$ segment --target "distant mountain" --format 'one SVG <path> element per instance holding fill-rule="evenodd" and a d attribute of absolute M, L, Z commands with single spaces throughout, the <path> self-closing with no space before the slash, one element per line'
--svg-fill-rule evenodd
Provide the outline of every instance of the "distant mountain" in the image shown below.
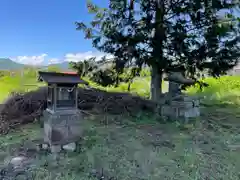
<path fill-rule="evenodd" d="M 8 58 L 0 58 L 0 70 L 16 70 L 21 69 L 25 67 L 25 65 L 15 62 Z"/>
<path fill-rule="evenodd" d="M 69 66 L 69 62 L 65 62 L 54 64 L 53 64 L 46 66 L 30 66 L 15 62 L 8 58 L 0 58 L 0 70 L 17 70 L 22 69 L 26 67 L 43 68 L 43 69 L 48 67 L 50 66 L 54 66 L 62 70 L 70 70 Z"/>

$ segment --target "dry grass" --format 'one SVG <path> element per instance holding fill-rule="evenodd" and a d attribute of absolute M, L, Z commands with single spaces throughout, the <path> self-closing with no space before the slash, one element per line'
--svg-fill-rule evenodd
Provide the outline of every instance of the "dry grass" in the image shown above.
<path fill-rule="evenodd" d="M 155 111 L 156 104 L 151 101 L 138 96 L 135 96 L 129 93 L 115 92 L 109 92 L 97 89 L 92 89 L 78 88 L 78 108 L 82 111 L 91 111 L 91 114 L 113 114 L 117 115 L 122 114 L 126 114 L 134 116 L 138 112 L 144 111 L 153 112 Z M 22 93 L 13 93 L 13 95 L 8 98 L 0 108 L 0 134 L 4 134 L 8 133 L 9 129 L 14 128 L 20 125 L 34 122 L 36 118 L 39 118 L 42 114 L 47 104 L 47 87 L 42 87 L 33 91 Z"/>
<path fill-rule="evenodd" d="M 236 127 L 240 127 L 240 114 L 233 108 L 219 108 L 213 107 L 211 108 L 203 109 L 203 116 L 192 124 L 184 127 L 177 124 L 160 124 L 151 119 L 148 115 L 142 115 L 133 121 L 120 116 L 97 117 L 85 120 L 84 125 L 85 132 L 78 151 L 74 153 L 62 154 L 58 165 L 52 163 L 50 156 L 43 155 L 36 161 L 37 169 L 35 179 L 47 180 L 48 179 L 64 179 L 68 180 L 79 179 L 101 179 L 93 176 L 93 172 L 99 172 L 103 171 L 104 176 L 109 177 L 113 177 L 118 180 L 147 179 L 155 180 L 163 179 L 190 180 L 194 179 L 198 180 L 205 179 L 219 179 L 238 180 L 240 176 L 239 172 L 240 164 L 239 154 L 240 148 L 240 130 Z M 40 135 L 39 130 L 35 125 L 23 127 L 21 132 L 16 131 L 0 139 L 2 150 L 21 140 L 31 137 L 36 139 Z M 225 127 L 222 126 L 226 120 L 230 120 L 227 125 L 234 125 Z"/>

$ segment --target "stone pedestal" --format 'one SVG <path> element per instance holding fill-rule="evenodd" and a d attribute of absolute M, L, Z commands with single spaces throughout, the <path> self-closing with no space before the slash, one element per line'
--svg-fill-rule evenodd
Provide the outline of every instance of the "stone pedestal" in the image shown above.
<path fill-rule="evenodd" d="M 161 109 L 161 113 L 162 117 L 173 119 L 183 119 L 187 122 L 189 118 L 198 117 L 200 116 L 200 113 L 199 100 L 188 96 L 180 96 L 175 98 L 173 98 L 169 103 L 162 106 Z"/>
<path fill-rule="evenodd" d="M 59 110 L 54 112 L 50 110 L 47 109 L 44 113 L 42 119 L 43 117 L 44 127 L 44 143 L 45 143 L 49 145 L 52 152 L 52 153 L 56 153 L 60 151 L 64 145 L 66 145 L 70 143 L 74 143 L 79 140 L 82 134 L 81 126 L 82 118 L 81 113 L 77 110 Z"/>

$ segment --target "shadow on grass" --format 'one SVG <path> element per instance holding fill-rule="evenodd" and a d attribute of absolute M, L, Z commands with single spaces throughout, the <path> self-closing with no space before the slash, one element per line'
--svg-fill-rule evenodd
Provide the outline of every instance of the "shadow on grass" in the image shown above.
<path fill-rule="evenodd" d="M 203 128 L 201 121 L 197 121 L 194 127 L 189 131 L 181 131 L 178 127 L 171 124 L 160 124 L 153 120 L 151 114 L 138 114 L 136 118 L 130 119 L 126 116 L 98 116 L 91 119 L 89 118 L 83 121 L 82 127 L 84 131 L 83 137 L 80 143 L 80 149 L 74 153 L 61 153 L 57 168 L 49 155 L 38 160 L 36 171 L 36 179 L 40 179 L 44 180 L 51 179 L 62 179 L 71 180 L 80 178 L 84 180 L 97 180 L 96 174 L 102 173 L 106 177 L 113 177 L 116 179 L 132 180 L 130 179 L 150 179 L 154 180 L 165 179 L 189 180 L 194 179 L 226 179 L 233 180 L 238 179 L 238 168 L 240 165 L 239 154 L 234 149 L 239 136 L 233 136 L 233 133 L 225 131 L 218 132 Z M 29 136 L 38 136 L 38 128 L 29 126 L 25 126 L 22 130 L 1 138 L 3 147 L 18 141 L 18 137 L 26 138 Z"/>

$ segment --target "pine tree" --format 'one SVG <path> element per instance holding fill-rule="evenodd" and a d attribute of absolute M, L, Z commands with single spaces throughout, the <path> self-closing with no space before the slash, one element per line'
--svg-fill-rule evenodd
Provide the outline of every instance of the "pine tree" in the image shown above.
<path fill-rule="evenodd" d="M 89 26 L 81 22 L 76 23 L 77 29 L 84 32 L 87 39 L 91 39 L 94 47 L 100 51 L 111 54 L 115 57 L 115 67 L 117 71 L 121 73 L 126 65 L 132 64 L 136 65 L 140 70 L 145 63 L 151 68 L 151 96 L 152 100 L 158 100 L 161 94 L 162 77 L 163 73 L 180 69 L 184 71 L 185 75 L 194 78 L 202 72 L 206 71 L 215 77 L 222 75 L 228 70 L 235 66 L 240 56 L 239 39 L 239 18 L 233 15 L 232 11 L 239 7 L 239 0 L 228 0 L 130 0 L 130 3 L 126 0 L 110 0 L 108 9 L 99 7 L 88 1 L 87 6 L 90 13 L 95 15 Z"/>

